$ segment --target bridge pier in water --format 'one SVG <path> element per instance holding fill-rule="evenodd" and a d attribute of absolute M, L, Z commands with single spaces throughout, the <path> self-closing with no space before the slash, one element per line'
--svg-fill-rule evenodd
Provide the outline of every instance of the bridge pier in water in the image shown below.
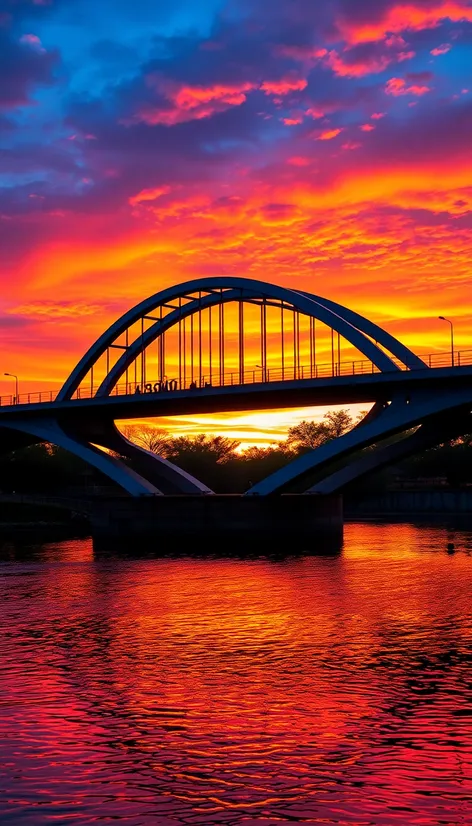
<path fill-rule="evenodd" d="M 92 506 L 90 516 L 92 534 L 96 543 L 113 548 L 122 547 L 127 550 L 141 547 L 135 543 L 144 540 L 147 546 L 162 554 L 183 553 L 209 553 L 213 550 L 239 552 L 254 551 L 290 554 L 306 551 L 317 552 L 328 546 L 339 548 L 343 532 L 343 515 L 341 494 L 327 495 L 286 495 L 270 497 L 227 495 L 193 496 L 121 497 L 102 499 Z"/>

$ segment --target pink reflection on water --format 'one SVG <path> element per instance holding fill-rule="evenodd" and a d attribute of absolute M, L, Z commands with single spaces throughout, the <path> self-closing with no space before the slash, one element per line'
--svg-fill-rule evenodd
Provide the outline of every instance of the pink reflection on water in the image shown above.
<path fill-rule="evenodd" d="M 433 526 L 348 524 L 343 551 L 338 557 L 293 557 L 276 563 L 267 560 L 95 558 L 90 541 L 45 546 L 33 557 L 3 564 L 0 642 L 3 666 L 0 764 L 4 775 L 0 803 L 10 824 L 87 823 L 119 817 L 125 824 L 260 824 L 298 822 L 355 825 L 472 823 L 471 772 L 472 754 L 470 657 L 472 652 L 471 563 L 472 534 Z M 445 548 L 453 540 L 456 553 L 448 555 Z"/>

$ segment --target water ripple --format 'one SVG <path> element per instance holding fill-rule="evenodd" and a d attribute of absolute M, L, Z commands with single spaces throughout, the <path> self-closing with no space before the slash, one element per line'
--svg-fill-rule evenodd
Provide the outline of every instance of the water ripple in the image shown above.
<path fill-rule="evenodd" d="M 88 539 L 19 549 L 10 544 L 1 551 L 0 665 L 0 806 L 3 823 L 19 826 L 120 821 L 126 826 L 194 824 L 261 826 L 291 822 L 361 826 L 472 824 L 472 557 L 472 533 L 422 525 L 347 525 L 343 551 L 337 556 L 295 556 L 282 560 L 99 558 Z M 446 553 L 452 540 L 456 553 Z"/>

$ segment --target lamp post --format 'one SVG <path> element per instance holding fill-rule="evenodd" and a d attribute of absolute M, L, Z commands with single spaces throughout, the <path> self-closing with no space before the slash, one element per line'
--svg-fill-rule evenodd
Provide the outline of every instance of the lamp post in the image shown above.
<path fill-rule="evenodd" d="M 18 393 L 19 387 L 19 382 L 18 377 L 17 375 L 6 372 L 3 375 L 15 378 L 15 383 L 16 391 L 15 402 L 13 403 L 18 403 L 18 399 L 19 391 Z"/>
<path fill-rule="evenodd" d="M 453 367 L 455 363 L 454 354 L 454 331 L 453 324 L 451 320 L 443 316 L 439 316 L 438 319 L 447 322 L 450 326 L 450 331 L 451 353 L 451 364 Z"/>

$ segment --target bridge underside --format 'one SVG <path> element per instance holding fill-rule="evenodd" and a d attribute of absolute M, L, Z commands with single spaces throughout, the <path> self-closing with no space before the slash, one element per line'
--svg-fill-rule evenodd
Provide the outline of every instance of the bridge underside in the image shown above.
<path fill-rule="evenodd" d="M 407 396 L 403 393 L 395 393 L 391 400 L 378 402 L 362 422 L 350 432 L 294 459 L 281 469 L 252 487 L 246 494 L 265 496 L 296 492 L 315 494 L 333 494 L 361 478 L 402 459 L 472 430 L 472 387 L 461 387 L 439 396 L 428 388 L 416 390 Z M 210 495 L 214 493 L 205 484 L 168 461 L 134 444 L 124 437 L 108 417 L 83 417 L 79 420 L 54 416 L 35 418 L 18 415 L 9 418 L 8 425 L 0 428 L 0 451 L 4 453 L 38 442 L 50 442 L 69 451 L 99 471 L 131 496 L 153 496 L 165 494 Z"/>

